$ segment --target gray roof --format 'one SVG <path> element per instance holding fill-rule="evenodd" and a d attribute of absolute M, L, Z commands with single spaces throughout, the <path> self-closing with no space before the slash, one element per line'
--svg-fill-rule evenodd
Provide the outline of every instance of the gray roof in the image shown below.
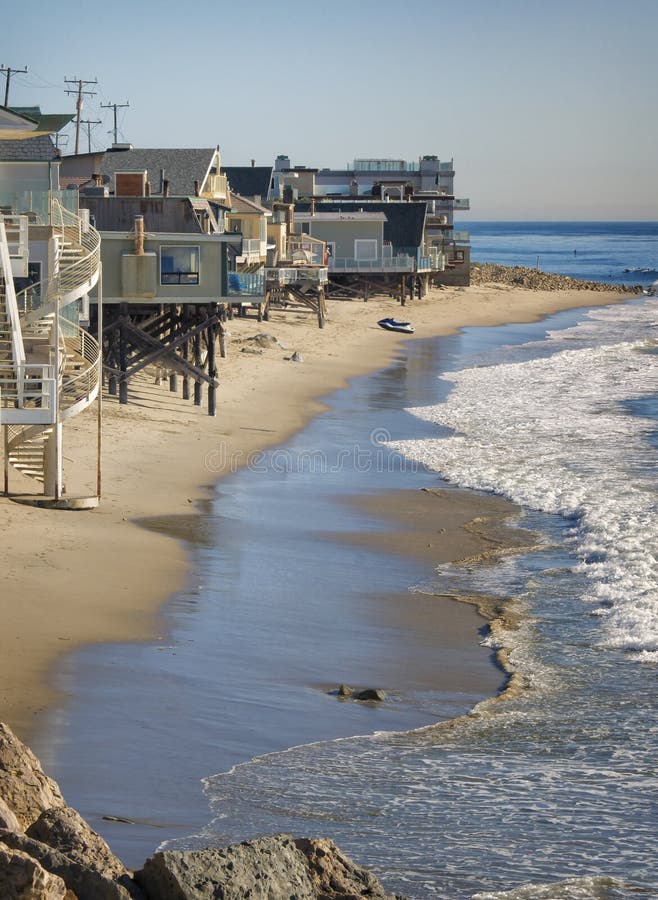
<path fill-rule="evenodd" d="M 14 140 L 0 140 L 0 161 L 6 162 L 27 161 L 37 162 L 44 161 L 52 161 L 58 159 L 59 155 L 50 135 L 41 135 L 37 137 Z"/>
<path fill-rule="evenodd" d="M 115 173 L 129 171 L 147 171 L 147 178 L 150 184 L 152 193 L 161 193 L 161 170 L 164 170 L 164 179 L 169 182 L 170 194 L 178 196 L 194 196 L 194 183 L 196 179 L 202 185 L 205 180 L 216 152 L 216 148 L 192 149 L 166 149 L 155 149 L 110 150 L 105 154 L 101 167 L 101 173 L 106 184 L 113 183 Z"/>
<path fill-rule="evenodd" d="M 268 197 L 272 175 L 272 166 L 222 166 L 222 172 L 226 175 L 231 190 L 244 197 L 251 198 L 259 195 L 264 202 Z"/>

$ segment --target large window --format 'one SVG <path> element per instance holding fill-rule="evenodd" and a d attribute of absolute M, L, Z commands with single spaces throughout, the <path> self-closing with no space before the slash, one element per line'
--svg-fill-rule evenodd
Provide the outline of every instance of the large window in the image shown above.
<path fill-rule="evenodd" d="M 160 254 L 160 284 L 165 285 L 199 285 L 199 246 L 171 245 L 161 247 Z"/>
<path fill-rule="evenodd" d="M 378 258 L 378 251 L 377 240 L 371 239 L 354 239 L 354 255 L 357 260 L 368 261 L 376 261 Z"/>

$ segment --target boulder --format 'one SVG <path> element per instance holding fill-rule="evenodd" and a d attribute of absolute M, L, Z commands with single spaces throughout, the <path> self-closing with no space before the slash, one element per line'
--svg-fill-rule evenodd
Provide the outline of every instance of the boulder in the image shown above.
<path fill-rule="evenodd" d="M 44 870 L 37 862 L 24 852 L 10 849 L 0 845 L 0 896 L 5 900 L 67 900 L 67 889 L 63 881 L 58 877 Z"/>
<path fill-rule="evenodd" d="M 371 688 L 355 691 L 352 695 L 353 699 L 361 701 L 376 701 L 380 702 L 386 699 L 386 695 L 383 690 Z"/>
<path fill-rule="evenodd" d="M 0 723 L 0 795 L 9 810 L 13 812 L 22 829 L 26 828 L 39 817 L 42 812 L 53 807 L 63 807 L 65 803 L 57 784 L 45 775 L 37 758 L 13 733 L 4 723 Z"/>
<path fill-rule="evenodd" d="M 0 829 L 5 829 L 18 832 L 23 830 L 16 816 L 10 808 L 7 805 L 0 796 Z"/>
<path fill-rule="evenodd" d="M 371 900 L 394 900 L 373 874 L 357 866 L 328 839 L 293 839 L 287 835 L 276 835 L 245 842 L 222 849 L 208 849 L 196 851 L 166 851 L 156 853 L 135 876 L 149 900 L 238 900 L 265 898 L 287 900 L 356 900 L 367 897 Z"/>
<path fill-rule="evenodd" d="M 343 854 L 331 839 L 295 839 L 295 844 L 307 859 L 316 897 L 325 900 L 349 900 L 353 898 L 366 897 L 370 900 L 393 900 L 393 895 L 386 892 L 378 878 L 366 869 L 358 866 L 348 857 Z"/>
<path fill-rule="evenodd" d="M 218 849 L 210 848 L 198 851 L 160 851 L 147 860 L 142 870 L 135 872 L 135 879 L 149 898 L 160 900 L 242 900 L 246 898 L 285 898 L 294 897 L 298 900 L 317 900 L 306 858 L 288 835 L 276 835 Z"/>
<path fill-rule="evenodd" d="M 125 886 L 105 877 L 95 870 L 85 866 L 43 843 L 25 835 L 6 831 L 0 831 L 0 848 L 19 851 L 30 857 L 45 870 L 53 875 L 57 875 L 78 900 L 131 900 L 131 898 L 140 898 L 141 894 L 136 887 L 128 882 Z"/>
<path fill-rule="evenodd" d="M 62 807 L 47 810 L 27 829 L 26 835 L 51 847 L 84 866 L 94 869 L 107 878 L 116 880 L 129 874 L 123 864 L 112 852 L 103 838 L 95 832 L 76 810 L 69 807 Z"/>

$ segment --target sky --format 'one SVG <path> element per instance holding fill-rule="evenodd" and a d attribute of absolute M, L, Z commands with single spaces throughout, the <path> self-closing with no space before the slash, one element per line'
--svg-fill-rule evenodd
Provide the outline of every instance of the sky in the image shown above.
<path fill-rule="evenodd" d="M 0 19 L 0 67 L 29 70 L 11 75 L 9 105 L 40 105 L 44 112 L 75 112 L 75 97 L 64 92 L 77 86 L 64 80 L 89 80 L 81 118 L 101 123 L 81 127 L 80 150 L 99 149 L 112 144 L 112 111 L 101 104 L 131 104 L 117 111 L 119 139 L 140 147 L 220 147 L 224 165 L 269 165 L 283 152 L 296 164 L 343 169 L 357 157 L 416 160 L 427 153 L 455 162 L 455 196 L 471 199 L 470 220 L 658 220 L 658 0 L 451 0 L 334 0 L 330 2 L 182 0 L 116 0 L 91 7 L 65 0 L 25 0 L 4 10 Z M 64 153 L 74 152 L 72 128 Z M 5 77 L 0 74 L 0 103 L 4 100 Z"/>

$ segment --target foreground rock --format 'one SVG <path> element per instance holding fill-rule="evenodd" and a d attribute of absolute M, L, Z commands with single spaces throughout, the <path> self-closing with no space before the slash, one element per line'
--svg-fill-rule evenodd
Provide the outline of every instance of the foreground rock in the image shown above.
<path fill-rule="evenodd" d="M 295 839 L 286 834 L 265 837 L 220 849 L 212 848 L 199 851 L 171 851 L 155 853 L 133 877 L 102 839 L 74 809 L 67 807 L 56 783 L 46 776 L 34 754 L 4 725 L 0 722 L 0 900 L 144 900 L 305 900 L 394 900 L 373 874 L 357 866 L 328 839 Z"/>
<path fill-rule="evenodd" d="M 287 835 L 274 835 L 223 848 L 198 851 L 168 851 L 155 854 L 135 876 L 147 896 L 164 900 L 243 900 L 247 898 L 294 898 L 298 900 L 354 900 L 363 896 L 375 900 L 393 900 L 393 895 L 387 894 L 376 877 L 357 866 L 328 839 L 294 839 Z"/>
<path fill-rule="evenodd" d="M 507 285 L 533 290 L 551 291 L 564 290 L 580 290 L 612 292 L 626 294 L 640 294 L 642 289 L 640 285 L 622 285 L 615 283 L 594 282 L 576 279 L 564 275 L 549 273 L 527 267 L 514 267 L 488 263 L 471 265 L 471 285 L 484 285 L 488 284 Z"/>

